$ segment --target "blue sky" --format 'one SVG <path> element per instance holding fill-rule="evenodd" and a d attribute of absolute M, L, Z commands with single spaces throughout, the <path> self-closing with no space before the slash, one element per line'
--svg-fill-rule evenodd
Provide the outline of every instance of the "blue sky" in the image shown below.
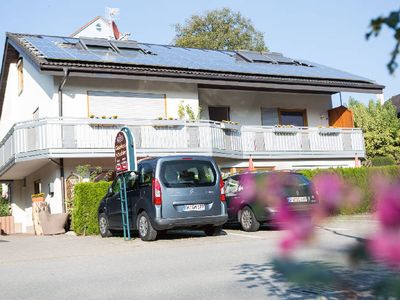
<path fill-rule="evenodd" d="M 70 0 L 66 1 L 56 0 L 0 0 L 0 19 L 1 55 L 6 31 L 25 33 L 68 35 L 97 15 L 104 15 L 105 6 L 120 8 L 121 12 L 117 24 L 122 32 L 131 32 L 131 37 L 137 41 L 170 44 L 174 36 L 174 24 L 181 22 L 193 14 L 198 14 L 211 9 L 226 7 L 239 11 L 252 20 L 256 28 L 264 33 L 267 46 L 273 51 L 281 52 L 290 57 L 305 59 L 343 70 L 372 79 L 386 86 L 385 99 L 400 92 L 400 69 L 395 76 L 389 75 L 386 67 L 390 52 L 394 46 L 394 41 L 390 32 L 386 30 L 377 38 L 366 42 L 365 37 L 370 19 L 400 7 L 400 0 L 337 0 L 333 1 L 309 0 L 249 0 L 245 1 L 239 0 L 201 0 L 138 1 L 134 0 L 113 1 L 109 0 Z M 375 97 L 374 95 L 352 94 L 363 102 Z M 343 100 L 347 101 L 349 94 L 343 94 Z M 338 103 L 338 96 L 333 101 Z"/>

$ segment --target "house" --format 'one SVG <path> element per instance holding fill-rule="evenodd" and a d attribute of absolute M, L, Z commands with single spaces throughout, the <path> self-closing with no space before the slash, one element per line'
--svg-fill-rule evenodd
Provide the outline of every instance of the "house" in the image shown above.
<path fill-rule="evenodd" d="M 368 79 L 307 61 L 292 59 L 275 52 L 262 53 L 247 51 L 224 51 L 184 48 L 125 40 L 94 38 L 86 36 L 100 23 L 94 21 L 72 37 L 7 33 L 0 79 L 0 181 L 9 183 L 13 214 L 18 232 L 32 232 L 31 194 L 44 192 L 53 214 L 64 211 L 66 202 L 71 196 L 71 187 L 77 181 L 76 166 L 83 165 L 100 166 L 105 170 L 114 170 L 114 137 L 123 124 L 129 126 L 134 134 L 139 157 L 176 154 L 197 154 L 213 156 L 223 172 L 236 171 L 247 168 L 251 156 L 257 169 L 298 169 L 354 166 L 355 157 L 364 158 L 365 152 L 362 130 L 355 128 L 332 128 L 333 120 L 329 120 L 328 111 L 332 110 L 332 95 L 344 91 L 380 94 L 384 87 Z M 181 120 L 183 116 L 188 119 L 188 112 L 194 119 L 199 113 L 199 120 Z"/>
<path fill-rule="evenodd" d="M 389 101 L 391 101 L 394 106 L 396 107 L 397 111 L 397 115 L 400 119 L 400 94 L 399 94 L 397 95 L 396 95 L 390 98 Z"/>

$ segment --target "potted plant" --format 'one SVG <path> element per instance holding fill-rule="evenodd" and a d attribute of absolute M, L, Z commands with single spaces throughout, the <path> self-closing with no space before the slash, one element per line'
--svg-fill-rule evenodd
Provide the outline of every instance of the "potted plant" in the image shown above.
<path fill-rule="evenodd" d="M 15 233 L 14 219 L 12 215 L 11 214 L 11 206 L 9 200 L 6 199 L 2 197 L 0 197 L 0 235 L 4 233 L 5 234 L 11 234 Z"/>
<path fill-rule="evenodd" d="M 273 130 L 275 133 L 279 133 L 296 134 L 300 130 L 299 128 L 292 125 L 276 125 Z"/>
<path fill-rule="evenodd" d="M 340 128 L 328 127 L 319 127 L 319 134 L 322 135 L 338 135 L 340 132 L 341 131 Z"/>
<path fill-rule="evenodd" d="M 239 123 L 237 122 L 222 120 L 221 124 L 221 128 L 223 129 L 230 130 L 239 130 L 240 128 Z"/>
<path fill-rule="evenodd" d="M 37 194 L 33 194 L 31 195 L 32 201 L 33 202 L 44 202 L 45 200 L 45 194 L 43 193 L 39 193 Z"/>

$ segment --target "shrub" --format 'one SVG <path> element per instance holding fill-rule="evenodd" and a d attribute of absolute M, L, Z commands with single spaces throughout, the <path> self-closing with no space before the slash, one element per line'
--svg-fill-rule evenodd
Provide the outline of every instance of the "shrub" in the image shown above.
<path fill-rule="evenodd" d="M 93 182 L 79 183 L 75 186 L 74 190 L 74 194 L 72 216 L 72 226 L 74 230 L 77 234 L 83 234 L 87 235 L 99 233 L 98 222 L 98 207 L 100 202 L 105 195 L 111 183 L 109 182 L 101 181 L 99 182 Z"/>
<path fill-rule="evenodd" d="M 345 209 L 340 212 L 342 214 L 369 213 L 373 211 L 373 205 L 372 182 L 373 175 L 382 175 L 387 177 L 391 179 L 396 179 L 400 178 L 400 167 L 396 166 L 386 166 L 382 167 L 374 167 L 346 168 L 324 169 L 303 170 L 299 172 L 311 179 L 318 174 L 325 172 L 329 172 L 334 173 L 340 176 L 347 183 L 357 187 L 362 191 L 362 197 L 360 205 L 356 208 L 352 209 Z"/>
<path fill-rule="evenodd" d="M 394 165 L 396 164 L 395 160 L 391 157 L 387 156 L 377 156 L 371 159 L 372 166 L 389 166 Z"/>
<path fill-rule="evenodd" d="M 0 217 L 6 216 L 10 216 L 11 214 L 11 208 L 10 203 L 7 199 L 0 197 Z"/>

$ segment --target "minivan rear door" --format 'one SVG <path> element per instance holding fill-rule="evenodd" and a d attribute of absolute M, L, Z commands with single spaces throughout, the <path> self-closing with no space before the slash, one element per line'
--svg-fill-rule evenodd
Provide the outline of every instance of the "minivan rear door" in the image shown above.
<path fill-rule="evenodd" d="M 185 158 L 180 159 L 166 160 L 159 161 L 159 172 L 157 177 L 160 182 L 162 191 L 162 203 L 161 212 L 163 218 L 181 218 L 203 216 L 221 215 L 222 211 L 221 206 L 219 180 L 220 182 L 220 176 L 215 164 L 208 160 L 203 160 L 200 158 Z"/>

